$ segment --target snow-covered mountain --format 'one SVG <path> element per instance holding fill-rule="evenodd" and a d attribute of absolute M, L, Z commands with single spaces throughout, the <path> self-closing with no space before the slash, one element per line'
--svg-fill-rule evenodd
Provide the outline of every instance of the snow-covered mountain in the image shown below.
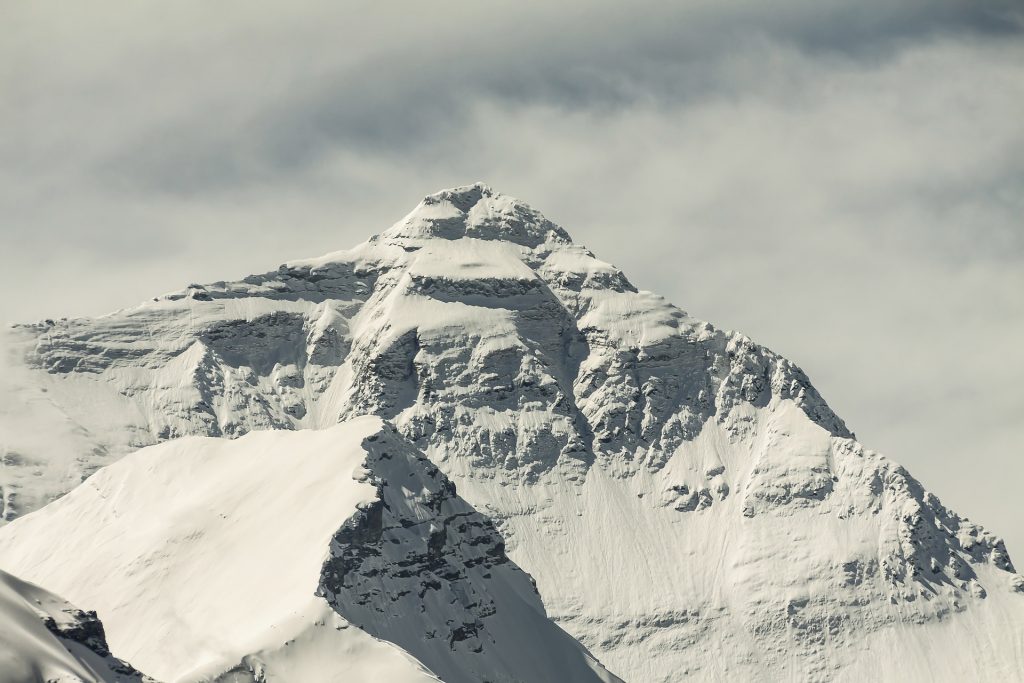
<path fill-rule="evenodd" d="M 980 681 L 1024 676 L 1024 586 L 999 539 L 946 508 L 902 468 L 860 444 L 795 365 L 741 335 L 718 330 L 634 285 L 529 206 L 478 184 L 432 194 L 397 224 L 360 246 L 238 281 L 198 285 L 101 318 L 49 321 L 13 329 L 16 366 L 8 374 L 2 477 L 4 520 L 14 520 L 71 490 L 90 474 L 140 447 L 189 435 L 233 438 L 258 429 L 321 430 L 371 414 L 386 421 L 405 465 L 384 460 L 372 476 L 390 485 L 434 464 L 449 478 L 489 539 L 535 579 L 548 615 L 613 672 L 630 682 L 696 680 L 931 680 L 960 676 Z M 441 638 L 423 639 L 434 608 L 414 593 L 390 600 L 385 591 L 341 579 L 317 588 L 329 604 L 339 595 L 364 595 L 363 613 L 333 610 L 374 636 L 397 644 L 447 681 Z M 0 565 L 78 600 L 41 554 L 32 566 L 23 559 L 45 525 L 53 539 L 80 531 L 70 506 L 86 493 L 74 494 L 0 530 Z M 393 576 L 396 556 L 432 537 L 394 538 L 365 555 L 351 550 L 368 543 L 364 533 L 350 526 L 334 535 L 329 556 L 360 575 Z M 183 438 L 160 457 L 185 461 L 202 442 Z M 400 510 L 384 496 L 386 516 L 421 519 L 432 507 Z M 155 676 L 142 646 L 122 652 L 114 650 Z M 504 593 L 468 575 L 468 585 L 496 602 Z M 400 636 L 387 628 L 398 618 L 418 625 Z M 114 634 L 117 627 L 100 599 L 95 608 Z M 458 596 L 461 579 L 440 578 Z M 142 552 L 124 537 L 124 552 Z"/>

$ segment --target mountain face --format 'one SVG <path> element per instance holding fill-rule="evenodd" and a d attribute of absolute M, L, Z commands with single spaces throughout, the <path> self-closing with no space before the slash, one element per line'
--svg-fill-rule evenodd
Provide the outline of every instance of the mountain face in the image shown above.
<path fill-rule="evenodd" d="M 10 333 L 16 364 L 8 374 L 10 406 L 0 420 L 6 435 L 0 478 L 5 521 L 0 566 L 9 567 L 27 536 L 23 529 L 54 507 L 21 519 L 133 450 L 168 440 L 187 451 L 190 434 L 231 439 L 258 430 L 326 430 L 371 415 L 385 421 L 388 458 L 366 453 L 379 501 L 334 529 L 316 593 L 348 621 L 405 649 L 443 679 L 464 664 L 450 664 L 448 653 L 483 647 L 481 658 L 500 661 L 486 643 L 511 643 L 518 620 L 489 632 L 489 610 L 505 615 L 500 596 L 523 594 L 481 577 L 513 562 L 533 577 L 548 615 L 615 674 L 630 682 L 697 680 L 931 680 L 959 675 L 972 680 L 1003 680 L 1024 674 L 1024 587 L 1000 539 L 944 507 L 901 467 L 859 444 L 798 367 L 745 337 L 698 321 L 654 294 L 637 290 L 621 272 L 571 241 L 567 233 L 530 207 L 478 184 L 432 194 L 393 227 L 354 248 L 237 281 L 198 285 L 101 318 L 51 321 L 17 327 Z M 442 588 L 398 595 L 387 592 L 409 573 L 434 576 Z M 427 637 L 449 590 L 456 629 Z M 399 480 L 412 477 L 426 494 L 389 500 Z M 155 675 L 133 651 L 119 652 Z M 428 529 L 403 524 L 433 518 Z M 39 559 L 40 583 L 52 575 Z M 91 606 L 113 628 L 101 604 Z M 398 619 L 409 632 L 389 630 Z M 54 528 L 79 529 L 65 519 Z"/>
<path fill-rule="evenodd" d="M 150 679 L 110 653 L 103 628 L 95 613 L 79 610 L 52 593 L 0 570 L 0 623 L 4 624 L 0 639 L 0 683 L 21 683 L 25 681 L 41 681 L 65 683 L 86 683 L 94 681 L 105 683 L 153 683 Z"/>

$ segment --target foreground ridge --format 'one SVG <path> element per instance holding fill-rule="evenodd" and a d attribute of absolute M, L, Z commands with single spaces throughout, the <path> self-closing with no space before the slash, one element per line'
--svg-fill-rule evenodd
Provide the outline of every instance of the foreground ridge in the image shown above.
<path fill-rule="evenodd" d="M 12 375 L 12 437 L 0 471 L 4 520 L 14 520 L 71 489 L 84 477 L 139 447 L 192 434 L 232 438 L 260 429 L 320 429 L 370 414 L 390 422 L 395 434 L 457 485 L 460 495 L 503 537 L 510 558 L 534 577 L 550 616 L 614 672 L 631 681 L 676 681 L 680 671 L 699 679 L 908 680 L 1024 671 L 1024 585 L 1000 539 L 948 509 L 898 465 L 861 445 L 797 366 L 740 334 L 722 331 L 643 291 L 530 206 L 478 184 L 431 194 L 398 223 L 359 246 L 236 281 L 197 285 L 98 319 L 47 321 L 11 330 L 20 365 Z M 364 555 L 338 555 L 343 566 L 388 575 L 377 563 L 392 549 L 423 544 L 421 565 L 430 566 L 431 535 L 378 539 L 376 517 L 367 516 L 339 537 Z M 319 586 L 324 597 L 378 590 L 338 575 Z M 392 619 L 410 613 L 420 601 L 409 594 L 394 601 Z M 375 615 L 367 612 L 361 623 L 373 634 Z"/>
<path fill-rule="evenodd" d="M 451 482 L 389 426 L 374 417 L 361 417 L 325 430 L 254 432 L 236 440 L 189 438 L 145 448 L 106 468 L 57 502 L 0 530 L 0 562 L 93 606 L 105 616 L 111 645 L 165 681 L 245 682 L 367 680 L 466 683 L 489 680 L 616 682 L 578 643 L 548 619 L 531 578 L 507 558 L 501 538 L 489 521 L 458 497 Z"/>

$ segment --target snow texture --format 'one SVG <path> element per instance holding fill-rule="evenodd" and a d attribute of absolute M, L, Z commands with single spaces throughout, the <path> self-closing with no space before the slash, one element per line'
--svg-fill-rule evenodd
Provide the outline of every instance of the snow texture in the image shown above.
<path fill-rule="evenodd" d="M 637 290 L 617 268 L 600 260 L 529 206 L 478 184 L 432 194 L 397 224 L 362 245 L 237 281 L 197 285 L 100 318 L 40 322 L 11 330 L 15 368 L 9 371 L 2 460 L 3 518 L 12 521 L 72 489 L 87 476 L 142 446 L 190 435 L 234 438 L 257 429 L 310 430 L 372 414 L 386 420 L 408 443 L 394 450 L 410 462 L 424 456 L 456 484 L 465 503 L 487 516 L 468 533 L 504 537 L 509 558 L 534 577 L 550 616 L 619 676 L 631 682 L 698 680 L 928 680 L 959 676 L 979 681 L 1024 678 L 1024 585 L 999 538 L 948 509 L 898 465 L 860 444 L 796 365 L 742 336 L 694 319 L 655 294 Z M 388 541 L 351 528 L 368 554 L 344 560 L 358 571 L 391 564 Z M 321 595 L 369 594 L 373 582 L 337 578 L 320 585 Z M 431 536 L 411 534 L 392 546 L 418 548 L 419 569 L 431 570 Z M 404 595 L 383 611 L 415 623 L 419 595 Z M 494 596 L 466 594 L 464 624 L 471 624 Z M 393 515 L 428 514 L 434 503 L 403 498 Z M 400 644 L 434 669 L 444 647 L 428 655 L 406 642 Z M 355 620 L 376 636 L 382 616 L 368 613 Z M 382 468 L 381 482 L 409 475 Z M 478 633 L 462 642 L 470 649 L 487 640 Z M 458 580 L 477 587 L 475 568 Z"/>

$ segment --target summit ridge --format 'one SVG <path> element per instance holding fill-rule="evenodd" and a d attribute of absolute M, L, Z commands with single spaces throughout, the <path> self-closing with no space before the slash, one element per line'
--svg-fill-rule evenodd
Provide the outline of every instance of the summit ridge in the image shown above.
<path fill-rule="evenodd" d="M 419 205 L 402 220 L 380 236 L 387 239 L 420 239 L 436 237 L 447 239 L 471 238 L 512 242 L 525 247 L 534 248 L 548 240 L 569 243 L 571 239 L 564 229 L 553 223 L 526 203 L 495 191 L 485 184 L 478 182 L 474 184 L 442 190 L 425 197 Z"/>

